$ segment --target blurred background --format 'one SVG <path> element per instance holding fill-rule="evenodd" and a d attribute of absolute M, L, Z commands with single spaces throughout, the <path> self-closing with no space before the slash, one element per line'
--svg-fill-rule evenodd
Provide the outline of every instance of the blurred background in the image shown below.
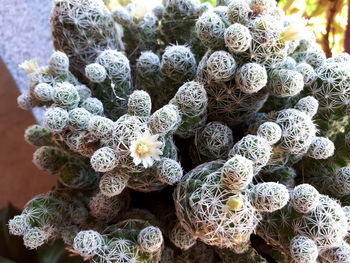
<path fill-rule="evenodd" d="M 27 80 L 26 73 L 17 66 L 24 61 L 38 56 L 43 65 L 52 53 L 52 48 L 49 18 L 52 0 L 1 0 L 0 15 L 0 54 L 0 136 L 1 140 L 0 155 L 0 166 L 1 170 L 0 183 L 0 207 L 4 207 L 10 200 L 16 206 L 20 208 L 32 197 L 39 193 L 45 192 L 51 188 L 56 179 L 37 170 L 32 163 L 31 159 L 34 149 L 25 143 L 23 137 L 24 129 L 29 125 L 35 123 L 37 118 L 40 122 L 40 113 L 34 112 L 36 120 L 31 113 L 18 109 L 16 103 L 16 98 L 19 94 L 27 89 Z M 308 25 L 315 31 L 319 43 L 323 48 L 328 56 L 350 50 L 349 0 L 279 0 L 278 5 L 289 15 L 301 16 L 308 20 Z M 158 4 L 162 0 L 104 0 L 110 10 L 119 5 L 126 5 L 132 1 L 140 12 L 146 12 Z M 200 0 L 204 2 L 210 2 L 215 5 L 216 0 Z"/>

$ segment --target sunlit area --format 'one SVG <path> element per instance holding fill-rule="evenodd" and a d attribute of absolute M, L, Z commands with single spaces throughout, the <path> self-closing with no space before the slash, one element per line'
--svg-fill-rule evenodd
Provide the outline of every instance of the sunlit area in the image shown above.
<path fill-rule="evenodd" d="M 344 47 L 346 32 L 348 21 L 348 1 L 344 0 L 336 0 L 332 1 L 324 0 L 281 0 L 278 5 L 289 15 L 298 15 L 308 19 L 308 24 L 316 34 L 318 43 L 322 46 L 328 56 L 339 53 L 344 52 Z"/>

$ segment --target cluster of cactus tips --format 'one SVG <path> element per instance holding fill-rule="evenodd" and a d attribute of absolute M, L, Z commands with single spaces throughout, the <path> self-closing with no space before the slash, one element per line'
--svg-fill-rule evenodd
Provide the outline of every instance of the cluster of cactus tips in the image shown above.
<path fill-rule="evenodd" d="M 33 60 L 20 64 L 29 74 L 29 92 L 18 97 L 18 106 L 24 110 L 43 109 L 42 123 L 27 127 L 24 140 L 36 147 L 32 162 L 40 169 L 55 176 L 58 183 L 50 192 L 35 197 L 26 204 L 22 213 L 9 220 L 8 227 L 11 234 L 23 237 L 24 245 L 31 250 L 55 240 L 62 240 L 70 252 L 92 262 L 121 263 L 244 262 L 317 263 L 350 263 L 350 54 L 343 53 L 327 58 L 305 20 L 286 16 L 273 0 L 218 0 L 215 6 L 195 0 L 166 0 L 140 17 L 133 4 L 109 10 L 102 0 L 55 0 L 51 14 L 52 34 L 55 50 L 46 66 L 40 66 Z"/>

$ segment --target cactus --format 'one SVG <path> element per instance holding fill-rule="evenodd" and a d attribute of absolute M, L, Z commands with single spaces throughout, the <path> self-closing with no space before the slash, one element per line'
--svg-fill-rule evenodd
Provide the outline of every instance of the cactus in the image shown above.
<path fill-rule="evenodd" d="M 255 185 L 251 185 L 253 177 L 263 167 L 267 164 L 272 153 L 271 147 L 265 137 L 247 135 L 234 145 L 229 154 L 231 158 L 226 161 L 218 160 L 202 164 L 189 172 L 177 187 L 174 194 L 176 204 L 177 214 L 183 227 L 193 235 L 208 245 L 213 245 L 223 248 L 237 249 L 241 245 L 248 242 L 250 235 L 254 232 L 259 220 L 260 212 L 273 212 L 283 207 L 289 199 L 288 191 L 284 186 L 276 183 L 262 183 Z M 216 204 L 210 209 L 209 209 L 214 202 Z"/>
<path fill-rule="evenodd" d="M 258 229 L 258 233 L 270 244 L 281 249 L 290 262 L 314 262 L 318 259 L 327 262 L 345 262 L 347 261 L 332 261 L 331 258 L 347 258 L 349 250 L 347 245 L 343 241 L 347 233 L 347 218 L 343 210 L 337 201 L 319 193 L 315 188 L 307 184 L 301 184 L 292 190 L 289 204 L 280 210 L 270 214 L 266 214 Z"/>
<path fill-rule="evenodd" d="M 112 17 L 122 28 L 124 32 L 123 40 L 126 47 L 126 51 L 130 56 L 132 62 L 144 51 L 151 51 L 156 52 L 172 44 L 177 44 L 181 45 L 188 44 L 196 49 L 196 54 L 201 55 L 204 49 L 200 44 L 195 33 L 195 22 L 199 15 L 206 10 L 206 6 L 195 0 L 169 0 L 163 1 L 163 5 L 156 6 L 153 10 L 140 17 L 134 11 L 134 7 L 131 3 L 125 7 L 116 7 L 112 12 Z"/>
<path fill-rule="evenodd" d="M 109 226 L 104 229 L 102 233 L 91 230 L 80 231 L 74 238 L 73 247 L 74 251 L 80 255 L 99 262 L 107 261 L 130 262 L 158 262 L 160 258 L 163 246 L 163 237 L 161 232 L 158 228 L 151 225 L 146 221 L 139 219 L 128 219 Z"/>
<path fill-rule="evenodd" d="M 85 67 L 85 76 L 93 83 L 89 86 L 94 92 L 95 96 L 100 99 L 103 104 L 107 116 L 113 120 L 117 119 L 122 115 L 126 113 L 127 107 L 127 100 L 133 90 L 131 83 L 131 71 L 129 61 L 122 53 L 115 50 L 109 50 L 107 49 L 100 53 L 96 58 L 95 63 L 89 64 Z"/>
<path fill-rule="evenodd" d="M 43 195 L 39 195 L 35 197 L 26 204 L 22 214 L 16 216 L 9 221 L 9 232 L 14 235 L 23 236 L 25 246 L 29 249 L 36 249 L 49 241 L 63 237 L 64 233 L 62 230 L 69 228 L 73 229 L 83 227 L 87 223 L 89 215 L 83 196 L 80 192 L 65 190 L 55 190 Z M 75 232 L 69 233 L 74 236 Z"/>
<path fill-rule="evenodd" d="M 141 16 L 133 3 L 109 11 L 101 0 L 55 0 L 51 17 L 55 50 L 46 66 L 40 66 L 35 58 L 19 65 L 29 74 L 29 90 L 17 98 L 18 106 L 25 110 L 42 108 L 43 122 L 28 127 L 24 135 L 25 141 L 34 146 L 33 163 L 37 168 L 56 177 L 57 185 L 50 192 L 35 197 L 25 205 L 23 212 L 9 221 L 8 227 L 11 234 L 21 236 L 27 249 L 35 249 L 61 238 L 69 251 L 91 262 L 189 263 L 263 262 L 320 263 L 346 263 L 350 257 L 350 178 L 349 71 L 350 55 L 344 53 L 327 58 L 304 20 L 286 16 L 273 0 L 218 0 L 216 6 L 194 0 L 167 0 Z"/>
<path fill-rule="evenodd" d="M 70 67 L 73 73 L 78 76 L 84 76 L 84 70 L 86 66 L 94 61 L 100 52 L 109 49 L 120 49 L 121 45 L 111 14 L 101 0 L 91 0 L 87 1 L 75 0 L 55 1 L 51 16 L 52 32 L 54 44 L 55 48 L 63 52 L 69 57 L 71 65 Z"/>
<path fill-rule="evenodd" d="M 228 249 L 222 249 L 218 252 L 223 261 L 223 263 L 227 263 L 232 262 L 239 263 L 243 262 L 250 263 L 266 263 L 267 261 L 262 257 L 252 248 L 248 247 L 244 252 L 239 254 L 232 251 Z"/>
<path fill-rule="evenodd" d="M 224 159 L 228 157 L 229 150 L 233 147 L 233 137 L 232 130 L 227 126 L 218 122 L 209 122 L 206 126 L 196 132 L 195 136 L 194 143 L 191 148 L 192 159 L 195 163 L 199 163 L 216 160 L 217 159 Z"/>

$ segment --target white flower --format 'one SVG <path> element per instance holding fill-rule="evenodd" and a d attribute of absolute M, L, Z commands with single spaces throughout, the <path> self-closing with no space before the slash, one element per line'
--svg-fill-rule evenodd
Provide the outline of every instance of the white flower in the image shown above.
<path fill-rule="evenodd" d="M 24 62 L 19 65 L 19 67 L 23 69 L 29 74 L 34 72 L 39 69 L 39 58 L 34 58 L 30 60 L 25 60 Z"/>
<path fill-rule="evenodd" d="M 306 39 L 310 33 L 310 29 L 307 26 L 307 21 L 303 19 L 298 19 L 285 28 L 281 35 L 282 39 L 282 41 L 290 41 L 295 40 Z"/>
<path fill-rule="evenodd" d="M 142 163 L 145 168 L 147 168 L 153 165 L 155 159 L 156 160 L 160 160 L 160 156 L 163 152 L 159 149 L 162 147 L 163 143 L 156 140 L 158 139 L 159 135 L 151 135 L 147 130 L 146 132 L 140 135 L 135 141 L 131 142 L 130 150 L 131 154 L 130 154 L 133 159 L 134 163 L 137 165 L 141 163 Z"/>
<path fill-rule="evenodd" d="M 145 14 L 146 14 L 153 10 L 152 9 L 158 5 L 161 5 L 161 0 L 132 0 L 131 2 L 134 8 L 133 9 L 133 14 L 136 18 L 141 19 L 143 18 Z"/>

